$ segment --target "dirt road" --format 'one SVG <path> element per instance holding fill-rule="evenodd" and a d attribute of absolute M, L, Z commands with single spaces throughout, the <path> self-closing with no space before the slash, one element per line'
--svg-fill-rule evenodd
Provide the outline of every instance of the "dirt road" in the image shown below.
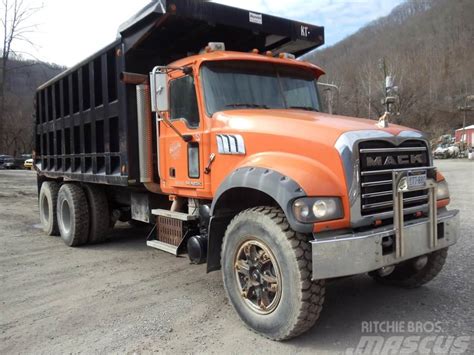
<path fill-rule="evenodd" d="M 474 253 L 474 164 L 469 162 L 443 161 L 438 163 L 448 179 L 454 201 L 451 206 L 462 210 L 462 239 L 450 252 L 447 264 L 441 274 L 428 285 L 416 290 L 401 290 L 375 284 L 365 275 L 334 282 L 328 285 L 326 303 L 319 323 L 305 335 L 291 341 L 280 343 L 269 341 L 246 329 L 227 302 L 219 273 L 205 274 L 205 266 L 191 266 L 186 258 L 179 258 L 145 246 L 146 231 L 122 226 L 115 229 L 107 243 L 75 249 L 67 248 L 59 238 L 44 236 L 39 226 L 34 173 L 22 171 L 0 171 L 0 353 L 70 353 L 155 351 L 171 353 L 342 353 L 358 344 L 361 335 L 361 324 L 365 321 L 439 321 L 444 334 L 454 336 L 471 335 L 474 328 L 474 291 L 473 287 Z"/>

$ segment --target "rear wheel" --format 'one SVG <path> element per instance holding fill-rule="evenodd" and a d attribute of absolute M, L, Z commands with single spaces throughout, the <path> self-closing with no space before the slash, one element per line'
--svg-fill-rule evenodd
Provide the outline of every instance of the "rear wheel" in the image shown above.
<path fill-rule="evenodd" d="M 108 222 L 110 218 L 109 207 L 107 197 L 104 190 L 98 186 L 86 184 L 88 185 L 84 185 L 84 189 L 87 199 L 89 208 L 90 220 L 88 242 L 93 244 L 100 243 L 104 241 L 110 228 Z"/>
<path fill-rule="evenodd" d="M 59 192 L 59 185 L 55 182 L 51 181 L 47 181 L 42 183 L 39 196 L 39 209 L 40 219 L 43 230 L 47 235 L 54 236 L 58 236 L 59 232 L 57 218 L 56 213 L 58 190 Z"/>
<path fill-rule="evenodd" d="M 62 185 L 59 191 L 57 206 L 57 213 L 59 229 L 62 238 L 66 245 L 73 247 L 82 245 L 87 242 L 89 231 L 89 209 L 86 196 L 83 189 L 79 186 L 74 184 L 69 183 Z"/>
<path fill-rule="evenodd" d="M 295 232 L 291 229 L 284 214 L 280 209 L 271 207 L 259 207 L 244 211 L 234 218 L 226 230 L 221 257 L 224 286 L 231 303 L 243 321 L 253 330 L 273 340 L 285 340 L 299 335 L 313 326 L 319 317 L 324 300 L 325 290 L 324 280 L 311 281 L 311 250 L 306 236 Z"/>
<path fill-rule="evenodd" d="M 369 274 L 376 282 L 384 284 L 407 288 L 417 288 L 427 283 L 436 277 L 442 269 L 446 260 L 448 252 L 448 247 L 423 256 L 408 260 L 396 266 L 394 270 L 390 274 L 383 276 L 376 271 Z"/>

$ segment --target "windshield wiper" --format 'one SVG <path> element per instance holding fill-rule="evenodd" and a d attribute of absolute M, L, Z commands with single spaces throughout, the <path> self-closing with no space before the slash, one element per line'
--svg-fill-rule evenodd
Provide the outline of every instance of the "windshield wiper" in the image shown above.
<path fill-rule="evenodd" d="M 231 104 L 227 104 L 226 107 L 240 107 L 255 108 L 259 108 L 268 109 L 270 108 L 266 105 L 261 104 L 243 103 L 233 103 Z"/>
<path fill-rule="evenodd" d="M 299 109 L 309 111 L 319 112 L 319 110 L 313 107 L 309 106 L 289 106 L 288 109 Z"/>

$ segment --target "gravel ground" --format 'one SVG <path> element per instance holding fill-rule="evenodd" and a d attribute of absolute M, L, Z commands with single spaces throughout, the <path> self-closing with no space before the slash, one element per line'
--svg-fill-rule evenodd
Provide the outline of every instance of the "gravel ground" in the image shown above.
<path fill-rule="evenodd" d="M 220 273 L 205 274 L 205 266 L 191 266 L 186 258 L 178 258 L 145 246 L 146 230 L 132 229 L 122 225 L 113 230 L 107 243 L 75 249 L 67 248 L 59 238 L 44 236 L 39 226 L 34 173 L 25 171 L 0 171 L 0 353 L 92 353 L 96 352 L 239 353 L 340 353 L 357 346 L 362 334 L 362 323 L 368 321 L 400 321 L 439 322 L 444 336 L 474 335 L 474 296 L 472 272 L 474 268 L 474 163 L 466 161 L 436 161 L 449 181 L 453 200 L 451 207 L 462 210 L 462 240 L 452 248 L 445 268 L 437 278 L 422 288 L 407 291 L 375 284 L 369 277 L 363 275 L 332 282 L 328 285 L 326 303 L 320 320 L 314 328 L 299 338 L 281 343 L 269 341 L 246 329 L 226 299 Z M 471 337 L 470 352 L 474 351 Z M 389 334 L 371 333 L 385 336 Z"/>

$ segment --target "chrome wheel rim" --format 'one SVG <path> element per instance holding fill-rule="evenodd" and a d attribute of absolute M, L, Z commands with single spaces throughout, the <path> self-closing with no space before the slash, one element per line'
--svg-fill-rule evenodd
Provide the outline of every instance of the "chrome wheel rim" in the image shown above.
<path fill-rule="evenodd" d="M 41 211 L 40 218 L 43 225 L 48 225 L 49 219 L 49 202 L 46 196 L 44 195 L 43 194 L 40 202 L 41 206 Z"/>
<path fill-rule="evenodd" d="M 68 235 L 71 229 L 71 213 L 69 204 L 67 200 L 63 200 L 61 204 L 60 210 L 61 212 L 60 224 L 66 236 L 67 235 Z"/>
<path fill-rule="evenodd" d="M 250 309 L 259 314 L 269 314 L 275 310 L 280 302 L 282 293 L 280 268 L 271 250 L 263 243 L 254 239 L 250 239 L 241 244 L 234 258 L 234 267 L 237 287 L 244 302 Z"/>

